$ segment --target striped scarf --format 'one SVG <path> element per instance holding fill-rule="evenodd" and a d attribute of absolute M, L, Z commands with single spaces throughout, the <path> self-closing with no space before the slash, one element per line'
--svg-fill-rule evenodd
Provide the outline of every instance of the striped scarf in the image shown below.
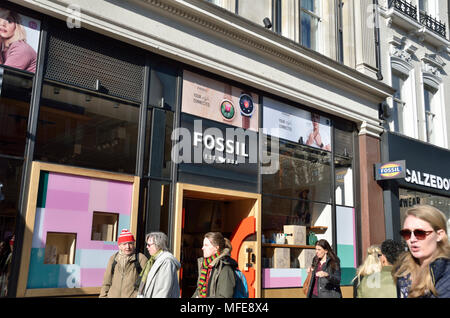
<path fill-rule="evenodd" d="M 206 298 L 207 292 L 207 278 L 209 265 L 219 256 L 219 252 L 207 258 L 204 258 L 202 264 L 200 271 L 199 281 L 198 285 L 199 291 L 199 296 L 202 298 Z"/>

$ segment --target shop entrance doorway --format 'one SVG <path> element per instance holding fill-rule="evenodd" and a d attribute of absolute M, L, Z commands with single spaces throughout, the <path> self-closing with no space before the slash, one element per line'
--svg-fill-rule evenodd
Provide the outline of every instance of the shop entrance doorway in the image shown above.
<path fill-rule="evenodd" d="M 202 257 L 202 248 L 204 234 L 211 231 L 220 232 L 231 241 L 232 247 L 231 257 L 239 263 L 239 268 L 246 277 L 248 284 L 250 297 L 260 297 L 260 283 L 261 279 L 260 256 L 260 195 L 257 194 L 184 184 L 178 184 L 177 187 L 175 243 L 175 254 L 181 261 L 180 279 L 181 297 L 190 298 L 195 292 L 198 274 L 197 258 Z"/>

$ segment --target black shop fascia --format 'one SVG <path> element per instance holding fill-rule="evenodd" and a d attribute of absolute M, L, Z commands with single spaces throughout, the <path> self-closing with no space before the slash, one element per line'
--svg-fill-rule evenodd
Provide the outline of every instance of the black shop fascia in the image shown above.
<path fill-rule="evenodd" d="M 252 130 L 240 128 L 184 113 L 182 112 L 180 126 L 177 132 L 177 136 L 172 135 L 174 146 L 172 153 L 173 158 L 176 153 L 176 160 L 178 164 L 178 181 L 186 183 L 212 187 L 258 193 L 258 133 Z"/>
<path fill-rule="evenodd" d="M 429 194 L 435 196 L 450 197 L 450 152 L 449 150 L 427 143 L 391 132 L 385 132 L 382 137 L 382 149 L 381 154 L 383 162 L 404 160 L 406 168 L 404 178 L 388 180 L 384 180 L 380 183 L 383 187 L 386 224 L 386 232 L 388 237 L 392 236 L 397 237 L 397 231 L 400 227 L 400 210 L 413 205 L 423 203 L 419 196 L 415 196 L 410 198 L 401 198 L 400 194 L 404 189 L 421 194 Z"/>

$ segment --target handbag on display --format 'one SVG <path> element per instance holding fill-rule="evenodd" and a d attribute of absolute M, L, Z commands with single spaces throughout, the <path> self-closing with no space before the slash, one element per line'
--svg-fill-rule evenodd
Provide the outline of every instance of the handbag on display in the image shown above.
<path fill-rule="evenodd" d="M 307 240 L 308 245 L 315 245 L 318 240 L 317 237 L 314 232 L 310 231 L 308 235 Z"/>

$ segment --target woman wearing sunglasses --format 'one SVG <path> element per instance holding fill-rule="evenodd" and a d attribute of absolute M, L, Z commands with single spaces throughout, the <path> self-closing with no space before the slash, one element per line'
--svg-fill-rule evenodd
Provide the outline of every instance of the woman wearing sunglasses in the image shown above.
<path fill-rule="evenodd" d="M 399 234 L 406 240 L 409 250 L 400 257 L 393 270 L 393 274 L 397 281 L 397 286 L 399 297 L 403 298 L 407 297 L 412 298 L 419 297 L 446 298 L 450 298 L 450 245 L 448 241 L 446 222 L 446 217 L 440 210 L 428 205 L 416 205 L 406 211 L 403 227 Z"/>

